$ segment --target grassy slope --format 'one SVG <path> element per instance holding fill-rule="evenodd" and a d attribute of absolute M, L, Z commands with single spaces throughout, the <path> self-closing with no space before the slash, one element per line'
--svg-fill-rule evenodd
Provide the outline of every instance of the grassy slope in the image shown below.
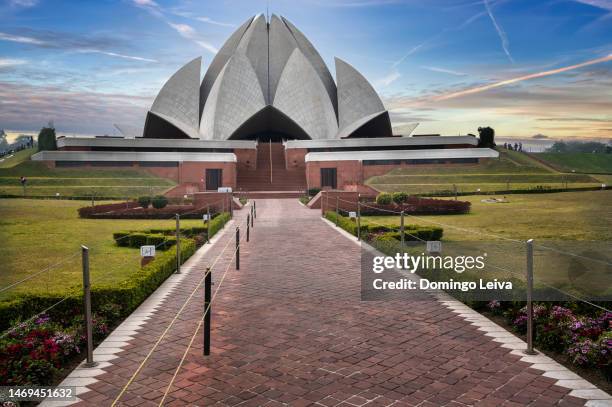
<path fill-rule="evenodd" d="M 537 157 L 564 171 L 570 172 L 573 170 L 582 173 L 603 173 L 612 174 L 612 154 L 569 153 L 538 153 Z"/>
<path fill-rule="evenodd" d="M 156 177 L 143 170 L 123 169 L 60 168 L 50 169 L 41 163 L 30 161 L 25 161 L 11 168 L 0 168 L 0 194 L 8 194 L 21 195 L 23 191 L 19 181 L 20 176 L 28 177 L 27 194 L 31 196 L 42 195 L 54 195 L 59 192 L 63 196 L 91 196 L 134 197 L 145 194 L 149 195 L 162 193 L 176 184 L 170 180 Z"/>
<path fill-rule="evenodd" d="M 133 229 L 137 230 L 155 227 L 174 227 L 174 220 L 95 220 L 78 218 L 77 211 L 85 203 L 74 201 L 4 199 L 0 202 L 0 288 L 10 284 L 60 261 L 73 254 L 78 253 L 81 244 L 87 245 L 90 249 L 92 285 L 122 280 L 139 268 L 140 257 L 137 249 L 115 247 L 112 237 L 112 232 Z M 8 291 L 9 295 L 17 292 L 42 290 L 63 291 L 66 287 L 81 285 L 81 272 L 80 257 L 76 256 L 65 264 L 21 285 L 18 289 Z M 202 224 L 197 220 L 186 220 L 181 223 L 186 226 Z M 4 292 L 0 297 L 7 298 Z"/>
<path fill-rule="evenodd" d="M 5 157 L 0 159 L 0 168 L 8 168 L 13 167 L 22 162 L 29 159 L 30 156 L 36 152 L 36 148 L 29 148 L 31 149 L 22 150 L 16 153 L 10 158 Z"/>
<path fill-rule="evenodd" d="M 539 185 L 557 188 L 564 186 L 566 181 L 572 187 L 599 186 L 600 181 L 586 174 L 561 174 L 522 153 L 501 150 L 499 159 L 493 159 L 481 164 L 451 167 L 423 168 L 416 166 L 394 170 L 385 175 L 370 178 L 366 183 L 382 191 L 405 191 L 411 193 L 425 193 L 446 190 L 453 190 L 453 184 L 457 185 L 458 192 L 468 191 L 473 192 L 479 189 L 484 192 L 512 189 L 521 189 L 532 188 Z"/>

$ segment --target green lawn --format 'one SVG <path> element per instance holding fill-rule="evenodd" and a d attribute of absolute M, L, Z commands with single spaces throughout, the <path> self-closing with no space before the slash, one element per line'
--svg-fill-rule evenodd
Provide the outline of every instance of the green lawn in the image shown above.
<path fill-rule="evenodd" d="M 27 196 L 55 196 L 58 192 L 62 197 L 81 196 L 116 197 L 136 197 L 140 195 L 151 195 L 160 194 L 177 184 L 171 180 L 154 176 L 144 170 L 130 169 L 102 169 L 80 168 L 58 168 L 50 169 L 40 162 L 25 161 L 17 165 L 9 168 L 0 168 L 0 194 L 23 195 L 23 189 L 18 181 L 21 176 L 27 177 L 28 181 L 26 192 Z"/>
<path fill-rule="evenodd" d="M 77 209 L 87 203 L 77 201 L 2 199 L 0 206 L 0 287 L 4 287 L 29 275 L 38 272 L 79 252 L 81 244 L 87 245 L 90 249 L 92 285 L 124 280 L 130 274 L 139 269 L 140 255 L 137 249 L 116 247 L 112 238 L 112 232 L 131 229 L 139 230 L 155 227 L 174 227 L 175 220 L 102 220 L 82 219 L 77 216 Z M 81 268 L 80 259 L 78 255 L 64 264 L 9 291 L 0 294 L 0 298 L 6 298 L 16 293 L 38 291 L 61 292 L 72 286 L 81 286 Z M 200 220 L 186 220 L 181 223 L 187 227 L 201 224 Z"/>
<path fill-rule="evenodd" d="M 6 157 L 0 158 L 0 169 L 5 168 L 10 168 L 15 166 L 19 164 L 24 161 L 28 160 L 30 156 L 37 152 L 36 148 L 32 148 L 19 151 L 9 158 Z"/>
<path fill-rule="evenodd" d="M 567 187 L 573 188 L 594 187 L 601 185 L 601 181 L 587 174 L 566 174 L 557 172 L 524 154 L 510 151 L 500 151 L 500 159 L 492 159 L 477 165 L 467 165 L 451 167 L 436 167 L 420 168 L 416 166 L 395 169 L 384 175 L 372 177 L 365 183 L 381 191 L 389 192 L 404 191 L 413 194 L 449 193 L 456 187 L 458 192 L 488 192 L 531 189 L 539 186 L 553 189 Z"/>
<path fill-rule="evenodd" d="M 460 200 L 472 202 L 471 213 L 464 215 L 449 215 L 406 217 L 406 223 L 429 225 L 436 223 L 475 230 L 480 233 L 487 233 L 517 239 L 599 240 L 612 241 L 612 190 L 603 191 L 571 192 L 544 194 L 515 194 L 506 196 L 507 203 L 485 203 L 481 201 L 490 197 L 479 195 L 460 197 Z M 444 239 L 451 241 L 478 240 L 490 240 L 487 235 L 469 234 L 459 229 L 444 226 Z M 370 220 L 388 225 L 399 225 L 399 217 L 387 216 L 363 217 L 365 222 Z"/>
<path fill-rule="evenodd" d="M 471 213 L 464 215 L 454 215 L 405 217 L 405 224 L 436 225 L 444 228 L 443 247 L 447 254 L 465 255 L 475 253 L 488 253 L 487 271 L 497 277 L 510 276 L 506 269 L 522 275 L 525 269 L 525 239 L 535 239 L 535 281 L 552 284 L 559 288 L 573 287 L 569 280 L 575 280 L 572 267 L 576 266 L 581 270 L 593 269 L 590 278 L 579 278 L 580 283 L 587 286 L 584 292 L 593 293 L 598 287 L 608 291 L 612 280 L 612 268 L 603 266 L 599 262 L 573 257 L 566 253 L 574 253 L 582 256 L 611 262 L 612 242 L 612 191 L 604 191 L 555 193 L 551 194 L 519 194 L 506 196 L 507 203 L 483 203 L 487 196 L 460 197 L 472 203 Z M 400 222 L 399 216 L 369 216 L 361 218 L 363 223 L 382 224 L 398 231 Z M 418 252 L 423 251 L 423 243 L 415 243 Z M 541 246 L 551 247 L 560 251 L 552 251 Z M 500 237 L 518 240 L 518 242 L 504 240 Z"/>
<path fill-rule="evenodd" d="M 603 173 L 612 174 L 612 154 L 605 154 L 601 153 L 597 154 L 587 153 L 538 153 L 537 157 L 551 164 L 562 171 L 566 171 L 569 172 L 574 171 L 582 173 Z"/>

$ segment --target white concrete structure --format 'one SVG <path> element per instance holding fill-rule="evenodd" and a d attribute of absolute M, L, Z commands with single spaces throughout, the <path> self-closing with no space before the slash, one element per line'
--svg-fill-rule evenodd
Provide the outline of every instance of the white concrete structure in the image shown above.
<path fill-rule="evenodd" d="M 212 61 L 201 83 L 199 82 L 200 58 L 194 59 L 174 74 L 160 91 L 148 114 L 143 136 L 147 138 L 198 138 L 204 140 L 256 139 L 261 133 L 277 133 L 286 139 L 325 140 L 352 137 L 386 137 L 392 135 L 389 116 L 376 92 L 363 76 L 347 63 L 336 59 L 338 88 L 323 60 L 314 47 L 300 31 L 284 18 L 273 15 L 269 21 L 262 15 L 257 15 L 241 25 L 229 38 Z"/>

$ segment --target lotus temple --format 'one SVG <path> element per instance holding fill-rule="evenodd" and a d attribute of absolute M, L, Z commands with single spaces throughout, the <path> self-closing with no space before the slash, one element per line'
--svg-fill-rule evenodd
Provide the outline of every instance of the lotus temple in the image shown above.
<path fill-rule="evenodd" d="M 157 175 L 173 179 L 178 183 L 175 194 L 215 191 L 222 187 L 238 191 L 300 194 L 307 188 L 351 189 L 360 186 L 371 176 L 384 174 L 395 168 L 428 165 L 465 165 L 496 157 L 498 153 L 490 148 L 477 148 L 478 138 L 466 136 L 394 134 L 389 114 L 373 87 L 354 67 L 339 58 L 335 59 L 335 80 L 313 44 L 287 19 L 274 15 L 268 20 L 263 14 L 249 19 L 230 36 L 211 62 L 201 80 L 201 57 L 190 61 L 167 80 L 148 111 L 143 129 L 135 130 L 117 124 L 122 137 L 60 137 L 57 142 L 58 151 L 41 151 L 32 157 L 52 167 L 140 167 Z"/>

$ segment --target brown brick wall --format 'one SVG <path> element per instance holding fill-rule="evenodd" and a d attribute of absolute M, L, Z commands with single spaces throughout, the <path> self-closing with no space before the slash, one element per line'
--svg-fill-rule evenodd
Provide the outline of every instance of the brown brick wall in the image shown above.
<path fill-rule="evenodd" d="M 237 166 L 239 170 L 246 170 L 253 169 L 253 170 L 257 168 L 257 149 L 234 149 L 233 151 L 237 158 Z"/>
<path fill-rule="evenodd" d="M 347 185 L 359 184 L 363 183 L 362 170 L 362 164 L 356 160 L 354 161 L 320 162 L 310 162 L 306 163 L 306 175 L 308 188 L 321 188 L 321 168 L 337 168 L 337 189 L 342 189 Z"/>
<path fill-rule="evenodd" d="M 359 196 L 358 192 L 346 191 L 331 190 L 329 191 L 322 191 L 321 196 L 321 212 L 322 214 L 329 210 L 330 211 L 335 211 L 337 205 L 343 216 L 347 216 L 347 211 L 357 211 L 357 204 Z"/>
<path fill-rule="evenodd" d="M 307 153 L 307 149 L 285 149 L 285 160 L 287 169 L 301 169 L 306 170 L 305 157 Z"/>
<path fill-rule="evenodd" d="M 184 162 L 179 164 L 179 183 L 198 183 L 204 187 L 205 177 L 205 169 L 223 169 L 222 178 L 223 186 L 226 187 L 236 188 L 236 163 L 220 162 Z"/>

